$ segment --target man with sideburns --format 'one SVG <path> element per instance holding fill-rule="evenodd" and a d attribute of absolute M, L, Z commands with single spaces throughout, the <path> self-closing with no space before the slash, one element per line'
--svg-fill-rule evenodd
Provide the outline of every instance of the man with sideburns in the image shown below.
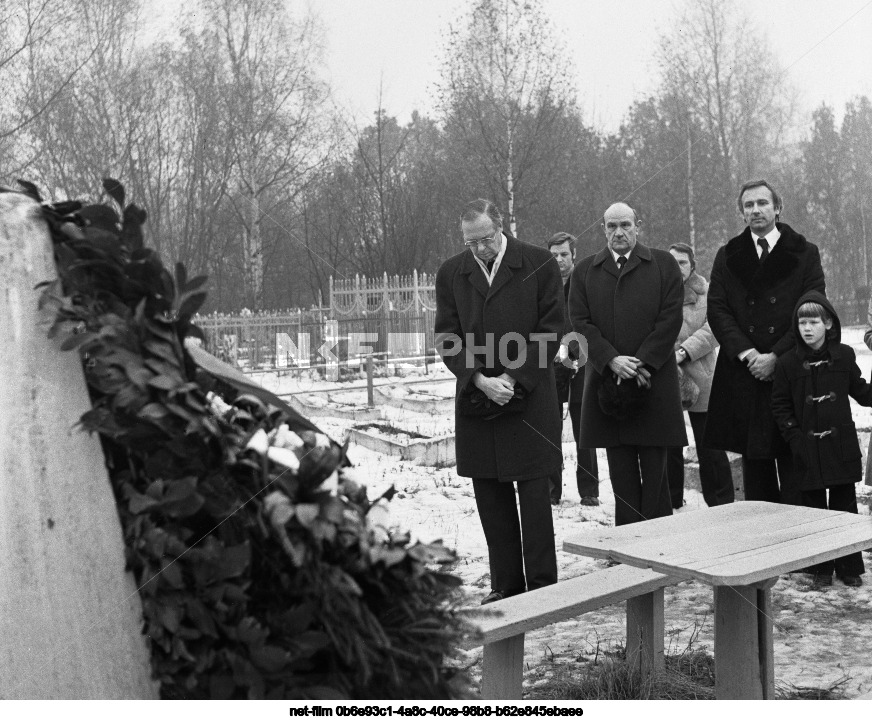
<path fill-rule="evenodd" d="M 569 336 L 564 336 L 555 359 L 555 373 L 557 381 L 558 402 L 562 420 L 562 405 L 567 403 L 576 450 L 576 483 L 581 505 L 599 506 L 599 489 L 598 466 L 595 448 L 579 448 L 580 419 L 585 377 L 585 366 L 587 358 L 587 348 Z M 569 334 L 572 330 L 568 312 L 568 298 L 571 274 L 575 264 L 577 239 L 569 233 L 559 231 L 551 237 L 547 244 L 559 267 L 563 284 L 564 295 L 567 305 L 564 328 L 565 333 Z M 562 497 L 562 472 L 551 478 L 551 505 L 559 505 Z"/>
<path fill-rule="evenodd" d="M 801 296 L 812 290 L 825 294 L 825 280 L 818 248 L 780 220 L 783 203 L 775 188 L 765 180 L 752 180 L 740 187 L 737 201 L 746 229 L 718 250 L 711 273 L 707 314 L 710 327 L 720 346 L 710 396 L 705 442 L 708 447 L 741 453 L 745 499 L 802 505 L 801 494 L 794 478 L 794 465 L 790 450 L 777 428 L 771 409 L 772 384 L 777 358 L 795 347 L 792 319 L 794 307 Z"/>
<path fill-rule="evenodd" d="M 488 603 L 557 582 L 556 552 L 549 494 L 549 476 L 562 468 L 561 426 L 552 364 L 564 326 L 564 302 L 560 273 L 556 262 L 546 249 L 519 241 L 503 231 L 501 213 L 491 201 L 480 199 L 466 204 L 459 219 L 463 250 L 444 262 L 436 274 L 436 346 L 448 369 L 456 376 L 455 439 L 458 475 L 472 478 L 474 494 L 489 552 L 491 591 L 481 603 Z"/>

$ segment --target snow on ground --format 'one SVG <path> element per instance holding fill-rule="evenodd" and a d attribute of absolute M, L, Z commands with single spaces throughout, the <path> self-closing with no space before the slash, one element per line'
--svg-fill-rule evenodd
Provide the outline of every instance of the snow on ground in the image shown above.
<path fill-rule="evenodd" d="M 846 692 L 851 697 L 872 690 L 872 555 L 868 550 L 863 556 L 869 570 L 860 589 L 849 589 L 836 579 L 827 591 L 811 591 L 809 575 L 783 574 L 773 589 L 776 684 L 822 687 L 847 677 Z M 390 506 L 394 523 L 426 540 L 439 538 L 457 551 L 458 560 L 452 571 L 461 577 L 471 606 L 489 592 L 487 549 L 475 507 L 470 479 L 457 476 L 456 469 L 419 466 L 352 445 L 348 451 L 352 460 L 370 479 L 370 497 L 393 485 L 399 491 Z M 525 647 L 525 690 L 535 699 L 537 689 L 560 665 L 579 666 L 624 642 L 625 620 L 623 604 L 561 622 L 528 634 Z M 553 513 L 560 579 L 567 579 L 604 567 L 604 562 L 562 552 L 562 540 L 592 524 L 613 525 L 614 499 L 607 477 L 608 467 L 604 450 L 599 451 L 601 507 L 581 507 L 575 486 L 574 467 L 575 452 L 572 441 L 562 444 L 565 462 L 563 500 Z M 690 581 L 665 589 L 667 652 L 678 652 L 691 643 L 713 650 L 713 593 L 711 587 Z M 452 414 L 425 414 L 381 405 L 385 418 L 389 423 L 431 436 L 453 431 Z M 308 378 L 298 381 L 287 373 L 262 374 L 261 382 L 275 392 L 315 391 L 361 385 L 361 378 L 348 383 L 326 383 Z M 845 329 L 845 341 L 855 347 L 864 377 L 870 378 L 872 356 L 862 343 L 862 329 Z M 853 405 L 864 453 L 872 424 L 872 410 Z M 353 420 L 316 418 L 321 429 L 341 441 Z M 699 490 L 688 488 L 683 513 L 691 513 L 705 505 Z M 471 664 L 474 675 L 480 672 L 481 648 L 465 654 L 465 663 Z M 862 513 L 868 514 L 872 488 L 858 485 Z M 366 403 L 366 391 L 341 393 L 341 402 Z M 452 382 L 424 385 L 428 393 L 451 394 Z M 419 379 L 452 380 L 444 368 L 435 372 Z M 564 439 L 572 437 L 567 418 Z M 378 378 L 377 384 L 390 379 Z"/>

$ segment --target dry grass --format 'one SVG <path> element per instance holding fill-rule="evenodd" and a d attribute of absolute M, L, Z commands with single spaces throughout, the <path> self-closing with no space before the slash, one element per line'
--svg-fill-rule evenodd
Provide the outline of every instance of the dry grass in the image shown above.
<path fill-rule="evenodd" d="M 579 669 L 578 665 L 562 664 L 555 667 L 550 679 L 536 686 L 529 698 L 557 700 L 715 700 L 715 669 L 714 658 L 705 647 L 695 648 L 694 644 L 701 628 L 701 625 L 693 632 L 686 648 L 678 652 L 666 652 L 664 672 L 642 675 L 638 670 L 639 663 L 627 662 L 625 649 L 618 647 L 612 651 L 597 651 L 594 661 Z M 802 699 L 834 700 L 848 698 L 844 691 L 851 677 L 845 676 L 823 687 L 798 686 L 791 684 L 776 684 L 776 698 L 781 700 Z"/>

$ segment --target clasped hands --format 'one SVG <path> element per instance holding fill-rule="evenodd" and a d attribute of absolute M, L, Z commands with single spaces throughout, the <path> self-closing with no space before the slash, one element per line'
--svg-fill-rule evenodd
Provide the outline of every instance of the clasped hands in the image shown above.
<path fill-rule="evenodd" d="M 498 405 L 502 406 L 509 402 L 514 395 L 514 388 L 516 380 L 504 372 L 500 375 L 495 377 L 487 377 L 478 371 L 473 378 L 473 382 L 476 387 L 483 391 L 488 398 Z"/>
<path fill-rule="evenodd" d="M 634 379 L 640 387 L 647 388 L 651 388 L 651 374 L 644 366 L 643 361 L 632 356 L 618 355 L 611 359 L 608 363 L 609 368 L 617 375 L 619 384 L 623 380 L 627 380 Z"/>
<path fill-rule="evenodd" d="M 761 353 L 754 348 L 745 356 L 744 361 L 747 363 L 748 369 L 757 380 L 764 381 L 769 381 L 773 380 L 777 357 L 774 353 Z"/>

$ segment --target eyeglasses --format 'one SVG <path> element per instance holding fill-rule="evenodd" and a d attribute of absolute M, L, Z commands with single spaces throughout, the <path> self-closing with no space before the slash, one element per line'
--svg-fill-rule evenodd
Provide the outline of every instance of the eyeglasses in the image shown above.
<path fill-rule="evenodd" d="M 486 245 L 494 241 L 496 237 L 497 231 L 495 231 L 492 235 L 487 237 L 465 241 L 462 244 L 468 248 L 472 248 L 481 245 Z"/>

